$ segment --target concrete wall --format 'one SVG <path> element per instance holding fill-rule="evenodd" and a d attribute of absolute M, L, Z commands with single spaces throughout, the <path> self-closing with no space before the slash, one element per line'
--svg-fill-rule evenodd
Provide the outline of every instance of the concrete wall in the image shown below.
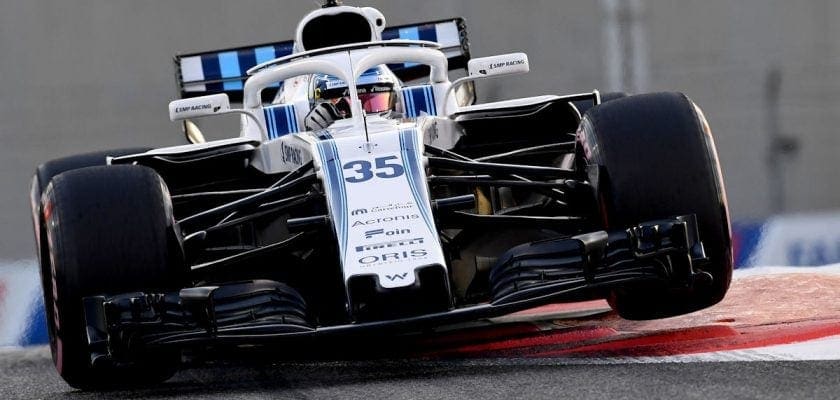
<path fill-rule="evenodd" d="M 163 146 L 183 143 L 177 126 L 167 120 L 166 103 L 176 95 L 171 58 L 177 51 L 198 51 L 291 38 L 298 18 L 317 5 L 315 1 L 218 0 L 148 1 L 127 0 L 43 1 L 0 0 L 0 188 L 0 259 L 30 258 L 34 256 L 27 200 L 29 178 L 36 165 L 48 159 L 87 150 L 142 145 Z M 781 72 L 780 129 L 802 140 L 799 154 L 784 164 L 785 200 L 788 210 L 840 208 L 840 184 L 833 161 L 840 145 L 836 130 L 840 108 L 840 37 L 836 21 L 840 15 L 840 4 L 832 0 L 815 0 L 811 2 L 699 0 L 686 1 L 646 0 L 639 18 L 647 48 L 648 82 L 642 90 L 683 90 L 704 108 L 716 134 L 734 218 L 760 217 L 770 213 L 770 180 L 765 172 L 767 117 L 763 101 L 766 72 L 775 67 Z M 604 1 L 453 1 L 438 0 L 396 1 L 347 2 L 379 7 L 393 25 L 460 15 L 467 19 L 474 57 L 521 50 L 530 53 L 532 74 L 478 86 L 483 99 L 544 93 L 573 93 L 598 88 L 608 90 L 602 29 Z"/>

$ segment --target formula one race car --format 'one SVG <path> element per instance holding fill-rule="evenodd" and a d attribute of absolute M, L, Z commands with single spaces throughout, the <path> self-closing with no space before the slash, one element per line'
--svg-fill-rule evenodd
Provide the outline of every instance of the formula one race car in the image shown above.
<path fill-rule="evenodd" d="M 605 298 L 620 316 L 630 319 L 653 319 L 688 313 L 719 302 L 729 287 L 732 265 L 727 203 L 712 134 L 700 109 L 682 93 L 615 95 L 607 102 L 597 93 L 552 95 L 476 104 L 471 81 L 528 71 L 528 58 L 522 53 L 471 59 L 462 19 L 388 28 L 378 10 L 331 4 L 304 17 L 293 41 L 178 56 L 176 62 L 182 98 L 169 104 L 170 118 L 183 123 L 192 144 L 168 148 L 111 150 L 54 160 L 37 167 L 31 198 L 53 357 L 60 375 L 73 387 L 87 388 L 155 382 L 171 377 L 185 349 L 274 345 L 284 346 L 326 338 L 408 334 L 553 303 Z M 238 138 L 206 142 L 192 118 L 239 113 L 242 127 Z M 467 68 L 466 76 L 450 83 L 449 70 Z M 242 108 L 231 108 L 231 97 L 242 103 Z"/>

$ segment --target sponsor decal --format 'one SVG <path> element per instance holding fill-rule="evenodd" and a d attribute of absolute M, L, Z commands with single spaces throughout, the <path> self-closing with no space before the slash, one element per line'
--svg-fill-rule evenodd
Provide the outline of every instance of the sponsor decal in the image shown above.
<path fill-rule="evenodd" d="M 302 165 L 303 161 L 302 150 L 296 147 L 288 145 L 284 142 L 281 145 L 281 157 L 283 162 L 290 163 L 297 165 Z"/>
<path fill-rule="evenodd" d="M 221 107 L 214 107 L 209 103 L 206 104 L 195 105 L 189 106 L 177 107 L 175 110 L 176 113 L 188 112 L 206 110 L 212 109 L 216 113 Z"/>
<path fill-rule="evenodd" d="M 421 218 L 418 214 L 407 214 L 405 215 L 401 215 L 385 217 L 365 220 L 360 220 L 353 223 L 352 227 L 371 225 L 380 223 L 397 221 L 406 220 L 413 220 Z"/>
<path fill-rule="evenodd" d="M 370 213 L 375 213 L 393 211 L 411 209 L 415 206 L 413 202 L 407 202 L 401 203 L 390 203 L 386 205 L 374 207 L 370 209 Z"/>
<path fill-rule="evenodd" d="M 372 230 L 365 231 L 365 238 L 370 239 L 377 235 L 394 236 L 403 234 L 407 234 L 411 233 L 411 229 L 398 229 L 387 231 L 383 229 L 376 229 Z"/>
<path fill-rule="evenodd" d="M 400 252 L 391 252 L 365 256 L 358 259 L 358 263 L 364 266 L 371 266 L 418 259 L 426 258 L 429 252 L 425 249 L 416 249 L 414 250 L 408 250 Z"/>
<path fill-rule="evenodd" d="M 385 248 L 399 247 L 404 246 L 418 244 L 424 244 L 424 238 L 414 238 L 412 239 L 399 240 L 391 241 L 359 246 L 356 246 L 356 252 L 370 251 L 375 250 L 379 250 Z M 372 237 L 366 236 L 368 238 Z"/>
<path fill-rule="evenodd" d="M 335 80 L 328 80 L 325 85 L 327 89 L 341 88 L 346 87 L 348 86 L 346 82 L 342 80 L 338 79 L 333 79 Z"/>
<path fill-rule="evenodd" d="M 520 59 L 505 61 L 496 62 L 485 65 L 486 67 L 478 70 L 478 74 L 487 75 L 489 70 L 501 68 L 511 67 L 528 64 L 525 58 Z"/>
<path fill-rule="evenodd" d="M 384 229 L 377 229 L 373 230 L 370 230 L 365 232 L 365 237 L 368 239 L 370 239 L 376 235 L 382 234 L 384 233 Z"/>
<path fill-rule="evenodd" d="M 503 62 L 493 63 L 489 65 L 488 69 L 494 69 L 498 68 L 514 66 L 518 65 L 522 65 L 526 64 L 524 59 L 520 59 L 518 60 L 512 60 Z"/>
<path fill-rule="evenodd" d="M 372 213 L 388 212 L 402 210 L 409 210 L 414 208 L 415 204 L 412 202 L 399 202 L 397 203 L 390 203 L 386 205 L 371 207 L 373 208 L 363 208 L 355 209 L 351 211 L 351 215 L 358 215 Z"/>
<path fill-rule="evenodd" d="M 393 281 L 397 279 L 402 280 L 403 280 L 407 277 L 408 273 L 406 272 L 401 274 L 388 275 L 386 274 L 385 276 L 388 280 Z"/>

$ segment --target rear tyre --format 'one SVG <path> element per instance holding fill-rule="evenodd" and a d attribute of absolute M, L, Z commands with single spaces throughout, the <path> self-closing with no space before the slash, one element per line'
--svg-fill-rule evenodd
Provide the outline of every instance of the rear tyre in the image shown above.
<path fill-rule="evenodd" d="M 695 213 L 699 227 L 699 235 L 710 261 L 694 267 L 711 275 L 712 282 L 704 284 L 698 283 L 684 287 L 630 287 L 614 291 L 609 300 L 612 307 L 625 319 L 646 319 L 661 318 L 687 313 L 707 307 L 721 301 L 729 287 L 733 266 L 728 212 L 723 181 L 711 131 L 700 109 L 684 95 L 679 93 L 655 93 L 617 99 L 592 108 L 583 119 L 577 136 L 585 162 L 591 167 L 599 169 L 598 188 L 599 204 L 605 229 L 622 229 L 641 222 Z"/>
<path fill-rule="evenodd" d="M 126 363 L 106 367 L 92 366 L 86 335 L 82 299 L 87 296 L 142 291 L 160 291 L 179 288 L 186 275 L 182 252 L 177 236 L 168 192 L 160 177 L 151 169 L 138 166 L 98 166 L 71 170 L 55 176 L 45 190 L 39 219 L 44 236 L 45 257 L 41 261 L 44 272 L 44 298 L 53 360 L 59 373 L 70 386 L 82 389 L 97 389 L 150 383 L 165 380 L 173 374 L 177 355 L 147 352 Z"/>

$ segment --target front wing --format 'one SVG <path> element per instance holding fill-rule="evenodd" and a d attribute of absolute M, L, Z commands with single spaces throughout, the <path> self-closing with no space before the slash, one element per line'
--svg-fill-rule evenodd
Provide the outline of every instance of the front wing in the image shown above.
<path fill-rule="evenodd" d="M 233 303 L 224 286 L 193 287 L 166 293 L 129 293 L 113 296 L 94 296 L 83 299 L 92 362 L 112 362 L 126 355 L 152 348 L 209 344 L 243 345 L 288 343 L 300 339 L 325 339 L 340 336 L 389 335 L 422 331 L 445 325 L 502 315 L 550 303 L 585 300 L 631 285 L 663 285 L 688 287 L 710 281 L 708 274 L 695 271 L 695 265 L 707 261 L 697 234 L 697 224 L 693 215 L 643 223 L 628 229 L 609 233 L 601 231 L 565 238 L 535 242 L 515 247 L 500 257 L 498 263 L 515 267 L 527 264 L 555 265 L 568 273 L 524 280 L 512 290 L 500 290 L 487 303 L 404 317 L 321 327 L 302 318 L 276 318 L 276 311 L 282 309 L 276 292 L 269 290 L 272 282 L 260 281 L 230 285 L 250 285 L 247 292 L 237 291 Z"/>

